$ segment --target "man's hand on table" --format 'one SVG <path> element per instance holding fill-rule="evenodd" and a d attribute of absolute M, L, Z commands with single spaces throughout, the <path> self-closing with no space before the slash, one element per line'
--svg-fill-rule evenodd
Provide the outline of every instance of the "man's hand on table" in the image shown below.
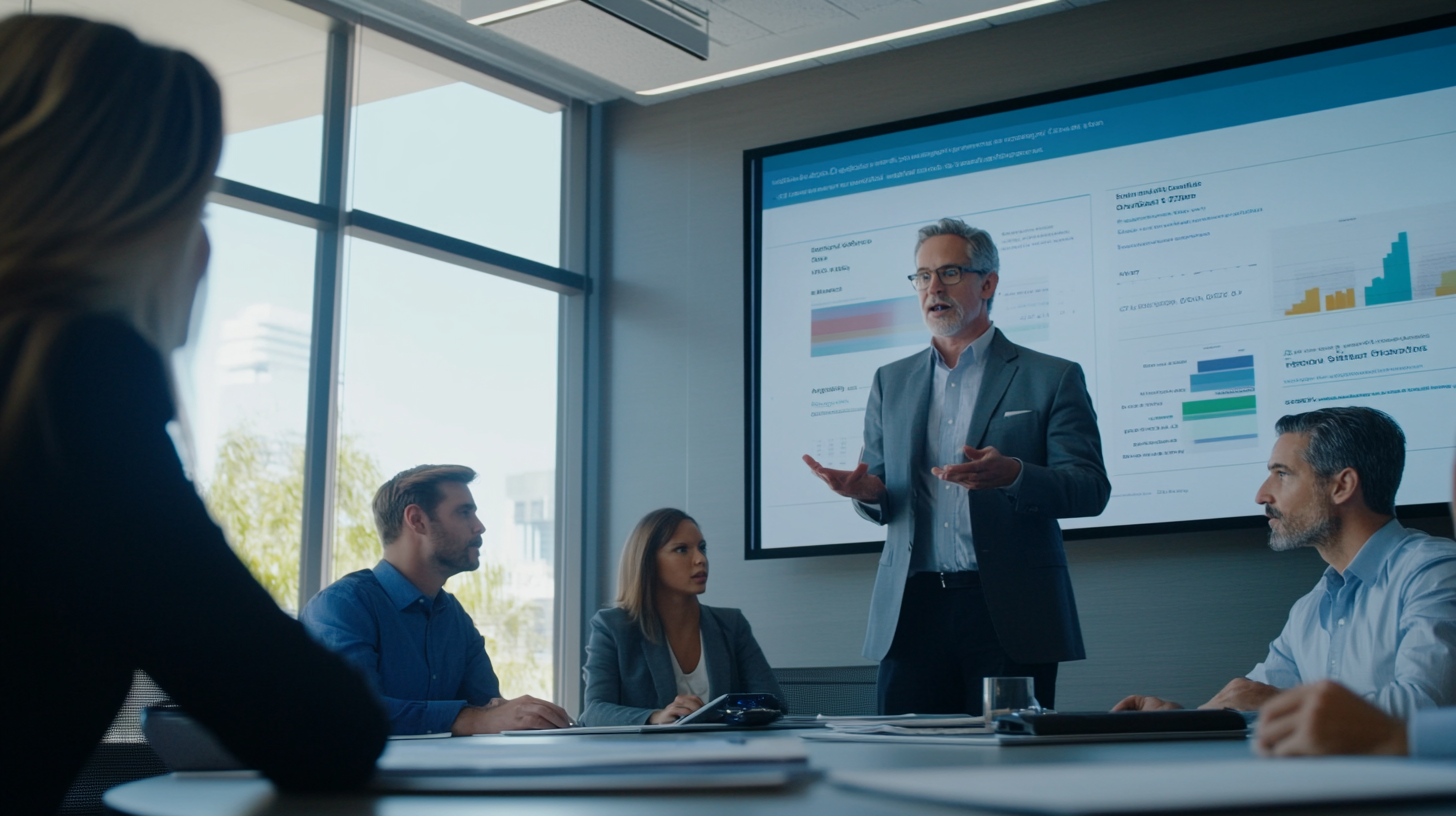
<path fill-rule="evenodd" d="M 932 468 L 932 474 L 942 480 L 954 483 L 971 490 L 980 490 L 1005 487 L 1014 483 L 1021 473 L 1022 465 L 1017 459 L 1004 456 L 994 446 L 979 449 L 964 445 L 963 450 L 967 462 Z"/>
<path fill-rule="evenodd" d="M 570 727 L 571 722 L 567 713 L 553 703 L 526 695 L 509 700 L 497 698 L 485 706 L 464 706 L 452 725 L 452 734 L 456 736 L 496 733 L 515 730 L 534 730 Z"/>
<path fill-rule="evenodd" d="M 1297 756 L 1343 754 L 1375 754 L 1404 755 L 1409 752 L 1406 723 L 1391 717 L 1345 687 L 1331 681 L 1325 680 L 1284 691 L 1263 704 L 1254 734 L 1253 749 L 1262 756 Z"/>
<path fill-rule="evenodd" d="M 1282 692 L 1280 688 L 1240 677 L 1231 680 L 1222 690 L 1206 703 L 1198 708 L 1203 709 L 1231 709 L 1239 711 L 1257 711 L 1265 702 Z"/>
<path fill-rule="evenodd" d="M 1280 693 L 1280 688 L 1242 678 L 1235 678 L 1207 703 L 1200 705 L 1199 709 L 1232 709 L 1240 711 L 1255 711 L 1266 701 Z M 1116 704 L 1110 711 L 1150 711 L 1183 709 L 1181 704 L 1149 695 L 1130 695 Z"/>
<path fill-rule="evenodd" d="M 1112 712 L 1131 711 L 1145 711 L 1178 710 L 1184 707 L 1178 703 L 1169 701 L 1151 695 L 1130 695 L 1117 703 L 1111 710 Z"/>
<path fill-rule="evenodd" d="M 885 485 L 879 477 L 867 473 L 869 467 L 862 462 L 852 471 L 825 468 L 809 455 L 803 455 L 803 460 L 815 475 L 826 483 L 836 494 L 868 504 L 878 503 L 885 493 Z"/>

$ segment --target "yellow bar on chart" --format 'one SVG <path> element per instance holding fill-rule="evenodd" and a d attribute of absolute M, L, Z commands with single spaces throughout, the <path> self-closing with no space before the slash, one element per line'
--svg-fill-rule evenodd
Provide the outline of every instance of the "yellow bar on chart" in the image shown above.
<path fill-rule="evenodd" d="M 1355 307 L 1355 292 L 1353 288 L 1348 288 L 1344 290 L 1335 292 L 1325 296 L 1325 311 L 1331 311 Z"/>
<path fill-rule="evenodd" d="M 1319 288 L 1315 287 L 1305 291 L 1305 298 L 1300 302 L 1295 304 L 1283 313 L 1287 316 L 1318 313 L 1320 311 L 1319 292 Z"/>

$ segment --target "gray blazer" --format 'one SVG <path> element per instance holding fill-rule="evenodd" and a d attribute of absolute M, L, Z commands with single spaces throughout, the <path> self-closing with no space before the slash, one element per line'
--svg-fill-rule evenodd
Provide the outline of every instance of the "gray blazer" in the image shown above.
<path fill-rule="evenodd" d="M 589 726 L 645 724 L 653 711 L 670 704 L 677 695 L 671 652 L 663 636 L 655 644 L 647 639 L 623 609 L 611 608 L 598 612 L 592 620 L 585 667 L 586 703 L 579 722 Z M 771 693 L 784 700 L 783 693 L 753 635 L 749 623 L 738 609 L 700 606 L 700 625 L 709 683 L 709 700 L 726 693 Z"/>
<path fill-rule="evenodd" d="M 966 443 L 974 447 L 995 446 L 1002 454 L 1023 460 L 1022 480 L 1015 498 L 1001 490 L 968 491 L 974 548 L 992 624 L 1006 654 L 1019 663 L 1040 663 L 1082 659 L 1085 653 L 1057 518 L 1098 515 L 1110 497 L 1095 414 L 1078 364 L 1017 346 L 995 329 Z M 855 505 L 862 517 L 889 527 L 874 587 L 863 655 L 881 661 L 894 639 L 910 563 L 915 527 L 915 471 L 930 466 L 924 448 L 934 350 L 927 350 L 878 369 L 866 407 L 863 460 L 870 472 L 885 481 L 888 497 L 878 506 Z"/>

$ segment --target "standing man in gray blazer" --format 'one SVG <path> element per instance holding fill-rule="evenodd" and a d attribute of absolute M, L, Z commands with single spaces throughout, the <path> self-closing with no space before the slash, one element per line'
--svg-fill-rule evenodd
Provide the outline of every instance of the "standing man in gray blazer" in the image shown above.
<path fill-rule="evenodd" d="M 1110 494 L 1095 416 L 1080 365 L 1014 345 L 992 325 L 989 314 L 999 277 L 999 255 L 989 233 L 949 217 L 919 230 L 912 279 L 931 338 L 931 348 L 878 369 L 866 407 L 863 460 L 853 471 L 831 470 L 805 455 L 805 462 L 835 493 L 853 499 L 860 516 L 889 527 L 872 597 L 863 655 L 879 661 L 878 690 L 880 713 L 981 713 L 981 679 L 990 676 L 1031 676 L 1039 703 L 1054 706 L 1057 663 L 1086 657 L 1057 518 L 1099 515 Z"/>

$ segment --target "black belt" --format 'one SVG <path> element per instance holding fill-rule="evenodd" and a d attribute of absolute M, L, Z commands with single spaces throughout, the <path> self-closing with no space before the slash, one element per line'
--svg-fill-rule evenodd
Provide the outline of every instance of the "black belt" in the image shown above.
<path fill-rule="evenodd" d="M 945 589 L 972 588 L 979 588 L 981 584 L 979 571 L 972 570 L 959 572 L 917 572 L 912 577 L 919 580 L 930 583 Z"/>

